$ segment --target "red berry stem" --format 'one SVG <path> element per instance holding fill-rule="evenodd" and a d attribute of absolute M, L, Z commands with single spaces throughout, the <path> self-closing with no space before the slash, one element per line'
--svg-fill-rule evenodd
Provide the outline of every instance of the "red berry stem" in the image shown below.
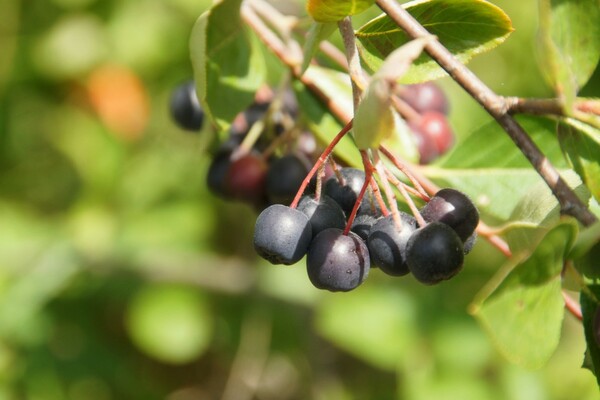
<path fill-rule="evenodd" d="M 386 198 L 388 203 L 390 207 L 394 222 L 397 228 L 400 229 L 402 224 L 396 200 L 396 197 L 387 179 L 387 169 L 383 163 L 379 155 L 378 151 L 374 150 L 373 153 L 374 160 L 377 173 L 380 176 Z"/>
<path fill-rule="evenodd" d="M 303 194 L 310 182 L 310 181 L 321 165 L 323 165 L 337 144 L 351 129 L 353 124 L 353 120 L 350 120 L 334 138 L 328 145 L 319 157 L 305 178 L 296 195 L 294 199 L 290 205 L 290 208 L 296 208 Z"/>
<path fill-rule="evenodd" d="M 377 183 L 373 176 L 371 178 L 370 184 L 372 191 L 372 192 L 380 207 L 383 216 L 385 217 L 389 215 L 389 211 L 386 204 L 382 197 L 381 192 Z"/>
<path fill-rule="evenodd" d="M 565 304 L 565 308 L 576 318 L 580 321 L 584 320 L 583 319 L 581 308 L 579 304 L 568 295 L 565 291 L 566 290 L 562 290 L 562 294 Z"/>
<path fill-rule="evenodd" d="M 371 162 L 370 162 L 367 150 L 359 150 L 362 158 L 365 174 L 365 179 L 361 189 L 358 195 L 350 215 L 348 218 L 346 226 L 343 232 L 344 235 L 348 235 L 351 229 L 352 225 L 365 194 L 367 189 L 369 186 L 373 174 L 374 168 Z"/>
<path fill-rule="evenodd" d="M 422 227 L 426 225 L 426 222 L 413 201 L 408 192 L 405 185 L 390 172 L 386 171 L 388 176 L 387 177 L 392 184 L 397 187 L 401 194 L 404 198 L 413 215 L 417 221 L 418 225 Z"/>
<path fill-rule="evenodd" d="M 429 196 L 419 181 L 405 164 L 385 147 L 380 145 L 379 150 L 409 179 L 411 183 L 418 192 L 420 197 L 425 201 L 429 201 L 430 197 Z"/>

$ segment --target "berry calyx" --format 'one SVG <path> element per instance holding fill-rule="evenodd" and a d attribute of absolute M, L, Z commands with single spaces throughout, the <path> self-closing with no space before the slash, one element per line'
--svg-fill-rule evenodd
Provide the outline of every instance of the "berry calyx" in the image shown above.
<path fill-rule="evenodd" d="M 432 285 L 451 278 L 457 274 L 462 268 L 464 257 L 463 245 L 461 240 L 453 229 L 441 222 L 433 222 L 425 226 L 416 230 L 409 239 L 406 245 L 406 258 L 409 270 L 418 281 L 428 285 Z"/>
<path fill-rule="evenodd" d="M 369 254 L 366 246 L 359 236 L 351 232 L 346 236 L 341 229 L 330 228 L 322 231 L 312 240 L 307 257 L 307 270 L 310 281 L 315 287 L 335 292 L 340 291 L 348 291 L 357 287 L 367 278 L 370 268 Z"/>
<path fill-rule="evenodd" d="M 254 236 L 254 247 L 258 254 L 273 264 L 282 264 L 289 265 L 297 262 L 304 257 L 310 244 L 312 236 L 312 229 L 309 221 L 305 214 L 295 209 L 282 205 L 277 204 L 267 207 L 258 217 L 255 225 Z"/>

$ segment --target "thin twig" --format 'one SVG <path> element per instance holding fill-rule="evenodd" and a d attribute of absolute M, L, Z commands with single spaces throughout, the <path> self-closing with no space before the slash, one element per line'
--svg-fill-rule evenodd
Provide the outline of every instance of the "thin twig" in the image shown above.
<path fill-rule="evenodd" d="M 503 97 L 499 96 L 483 83 L 478 77 L 456 58 L 438 41 L 430 41 L 425 48 L 426 52 L 460 85 L 477 101 L 483 106 L 486 110 L 504 129 L 550 188 L 560 204 L 562 213 L 570 215 L 578 219 L 583 225 L 588 226 L 594 223 L 597 219 L 562 178 L 558 172 L 518 123 L 508 112 L 508 107 Z M 378 6 L 389 16 L 410 36 L 414 38 L 429 36 L 429 32 L 398 3 L 394 0 L 377 0 Z"/>
<path fill-rule="evenodd" d="M 355 114 L 361 101 L 362 91 L 359 85 L 362 85 L 364 81 L 363 74 L 358 51 L 355 39 L 355 35 L 350 17 L 347 17 L 339 21 L 338 25 L 340 33 L 343 39 L 347 62 L 348 68 L 348 72 L 350 77 L 353 97 L 354 112 Z"/>

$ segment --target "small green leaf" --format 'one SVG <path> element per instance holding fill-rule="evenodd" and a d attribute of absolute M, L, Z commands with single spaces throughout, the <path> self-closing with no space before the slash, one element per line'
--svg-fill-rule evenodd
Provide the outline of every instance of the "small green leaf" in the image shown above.
<path fill-rule="evenodd" d="M 594 319 L 598 309 L 600 306 L 600 285 L 590 285 L 586 287 L 586 289 L 581 291 L 580 301 L 583 315 L 583 323 L 587 346 L 586 357 L 589 358 L 590 363 L 588 364 L 584 363 L 584 367 L 588 368 L 596 377 L 598 383 L 600 386 L 600 347 L 597 341 L 594 324 Z"/>
<path fill-rule="evenodd" d="M 359 149 L 377 148 L 382 140 L 390 136 L 394 129 L 394 117 L 390 108 L 391 102 L 391 87 L 387 80 L 379 78 L 372 78 L 364 94 L 364 96 L 358 108 L 354 119 L 353 132 L 356 144 Z"/>
<path fill-rule="evenodd" d="M 415 59 L 421 54 L 424 47 L 427 43 L 435 39 L 432 37 L 413 40 L 392 52 L 386 59 L 379 70 L 374 74 L 367 87 L 358 108 L 354 119 L 353 132 L 356 143 L 359 149 L 378 148 L 381 142 L 392 135 L 396 129 L 394 123 L 395 118 L 391 109 L 391 101 L 392 89 L 396 81 L 406 73 Z"/>
<path fill-rule="evenodd" d="M 599 130 L 588 125 L 572 119 L 566 119 L 558 124 L 558 135 L 561 146 L 567 158 L 573 169 L 577 172 L 596 200 L 600 200 L 600 130 Z"/>
<path fill-rule="evenodd" d="M 403 7 L 456 56 L 461 62 L 466 63 L 474 56 L 494 48 L 505 40 L 513 30 L 509 17 L 497 6 L 482 0 L 421 0 L 403 4 Z M 377 71 L 386 57 L 397 48 L 411 40 L 409 36 L 385 13 L 359 28 L 356 34 L 359 41 L 359 50 L 367 67 L 373 71 Z M 442 77 L 446 74 L 428 55 L 421 55 L 401 81 L 405 83 L 417 83 Z"/>
<path fill-rule="evenodd" d="M 537 54 L 540 67 L 549 83 L 555 90 L 558 95 L 564 98 L 568 110 L 577 92 L 590 78 L 600 59 L 600 6 L 597 0 L 539 0 L 540 12 L 538 38 L 539 45 Z"/>
<path fill-rule="evenodd" d="M 357 14 L 364 11 L 375 3 L 375 0 L 308 0 L 307 6 L 307 10 L 310 16 L 317 22 L 336 22 L 348 16 Z"/>
<path fill-rule="evenodd" d="M 308 68 L 312 59 L 316 53 L 321 41 L 325 40 L 337 29 L 337 25 L 333 23 L 314 23 L 308 31 L 307 38 L 303 50 L 303 62 L 301 68 L 303 74 Z"/>
<path fill-rule="evenodd" d="M 265 61 L 257 37 L 248 34 L 240 17 L 240 8 L 242 0 L 223 0 L 199 17 L 192 30 L 190 42 L 191 55 L 198 96 L 203 107 L 215 125 L 223 130 L 227 130 L 236 115 L 253 102 L 255 93 L 265 80 L 266 70 Z"/>
<path fill-rule="evenodd" d="M 528 368 L 538 368 L 544 365 L 552 355 L 559 342 L 564 310 L 564 304 L 561 292 L 561 271 L 563 267 L 564 257 L 571 245 L 577 232 L 577 224 L 570 220 L 558 224 L 545 234 L 534 249 L 525 250 L 514 255 L 477 297 L 472 306 L 471 311 L 489 334 L 498 350 L 510 361 Z M 531 228 L 536 233 L 537 229 Z"/>

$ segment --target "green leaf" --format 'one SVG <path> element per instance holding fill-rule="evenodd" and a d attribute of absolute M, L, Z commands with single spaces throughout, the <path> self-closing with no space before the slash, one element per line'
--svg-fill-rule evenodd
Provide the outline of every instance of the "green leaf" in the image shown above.
<path fill-rule="evenodd" d="M 533 252 L 524 251 L 514 255 L 477 297 L 471 309 L 472 313 L 487 331 L 498 350 L 510 361 L 528 368 L 539 368 L 549 360 L 559 342 L 564 310 L 564 304 L 561 292 L 561 271 L 563 267 L 564 257 L 571 245 L 577 232 L 577 224 L 570 220 L 557 224 L 544 235 Z"/>
<path fill-rule="evenodd" d="M 506 40 L 513 29 L 510 19 L 499 7 L 482 0 L 435 0 L 423 1 L 419 0 L 404 4 L 402 6 L 462 62 L 466 63 L 474 56 L 489 50 Z M 359 50 L 367 67 L 373 71 L 377 71 L 386 57 L 397 48 L 412 39 L 385 13 L 366 24 L 357 31 Z M 442 77 L 446 74 L 430 57 L 424 54 L 416 60 L 413 66 L 401 81 L 405 83 L 417 83 Z"/>
<path fill-rule="evenodd" d="M 223 0 L 201 15 L 192 29 L 190 44 L 192 62 L 198 97 L 206 112 L 217 127 L 226 131 L 236 115 L 253 102 L 255 93 L 265 80 L 265 62 L 257 37 L 248 34 L 240 17 L 240 7 L 242 0 Z"/>
<path fill-rule="evenodd" d="M 572 168 L 577 172 L 596 200 L 600 200 L 600 130 L 599 130 L 588 125 L 572 119 L 566 119 L 558 124 L 558 135 L 561 146 Z"/>
<path fill-rule="evenodd" d="M 584 362 L 584 367 L 588 368 L 596 377 L 598 383 L 600 386 L 600 346 L 597 341 L 594 323 L 594 319 L 600 304 L 598 299 L 600 299 L 600 285 L 590 285 L 581 291 L 580 301 L 583 315 L 583 325 L 587 344 L 586 357 L 590 360 L 589 364 Z"/>
<path fill-rule="evenodd" d="M 389 136 L 394 130 L 394 117 L 390 107 L 391 103 L 391 90 L 389 82 L 384 79 L 378 79 L 376 78 L 371 80 L 364 94 L 363 100 L 360 103 L 354 119 L 353 132 L 357 147 L 360 149 L 377 148 L 382 140 Z"/>
<path fill-rule="evenodd" d="M 492 121 L 477 129 L 457 145 L 447 157 L 440 161 L 438 166 L 424 168 L 425 174 L 443 186 L 454 187 L 470 195 L 480 209 L 490 216 L 503 220 L 509 219 L 518 203 L 530 190 L 531 186 L 539 182 L 543 182 L 525 157 L 496 122 Z M 555 137 L 555 121 L 537 117 L 519 117 L 518 121 L 557 168 L 566 168 L 566 163 Z"/>
<path fill-rule="evenodd" d="M 348 16 L 357 14 L 364 11 L 375 3 L 375 0 L 309 0 L 307 4 L 307 10 L 310 16 L 317 22 L 333 22 L 338 21 Z"/>
<path fill-rule="evenodd" d="M 316 328 L 319 333 L 339 347 L 352 354 L 376 366 L 389 370 L 393 370 L 406 358 L 417 335 L 416 305 L 411 297 L 400 291 L 377 287 L 364 287 L 359 290 L 342 295 L 328 294 L 317 309 L 316 322 Z"/>
<path fill-rule="evenodd" d="M 555 90 L 557 94 L 565 99 L 567 107 L 573 102 L 576 93 L 590 78 L 600 59 L 600 6 L 597 0 L 539 0 L 540 12 L 540 21 L 538 35 L 538 59 L 541 70 L 545 73 L 546 79 Z"/>
<path fill-rule="evenodd" d="M 424 46 L 433 39 L 429 37 L 411 41 L 392 52 L 369 82 L 355 115 L 353 129 L 354 138 L 359 149 L 378 148 L 382 140 L 390 137 L 395 130 L 393 113 L 390 107 L 393 83 L 406 73 L 412 63 L 421 53 Z"/>
<path fill-rule="evenodd" d="M 317 52 L 320 42 L 327 39 L 337 28 L 337 25 L 333 23 L 314 23 L 308 31 L 307 38 L 303 50 L 303 62 L 301 68 L 303 74 L 308 68 L 312 59 Z"/>

